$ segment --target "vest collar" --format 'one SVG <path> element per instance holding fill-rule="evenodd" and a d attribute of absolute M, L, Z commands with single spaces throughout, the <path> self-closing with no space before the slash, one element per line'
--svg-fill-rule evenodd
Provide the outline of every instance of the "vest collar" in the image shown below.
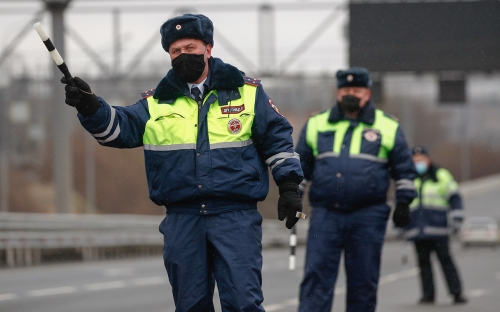
<path fill-rule="evenodd" d="M 375 108 L 371 100 L 365 105 L 365 106 L 359 113 L 356 119 L 356 121 L 362 122 L 369 125 L 373 125 L 375 121 Z M 328 120 L 331 124 L 342 120 L 348 120 L 343 112 L 340 111 L 338 103 L 331 110 Z"/>
<path fill-rule="evenodd" d="M 226 93 L 226 102 L 234 98 L 234 89 L 239 96 L 238 88 L 244 85 L 243 74 L 235 67 L 229 64 L 225 63 L 221 60 L 217 58 L 211 57 L 208 61 L 210 71 L 209 72 L 209 90 L 226 91 L 221 93 Z M 178 77 L 172 69 L 171 69 L 158 85 L 153 96 L 154 98 L 159 100 L 159 102 L 174 103 L 177 98 L 183 96 L 190 96 L 187 84 Z"/>

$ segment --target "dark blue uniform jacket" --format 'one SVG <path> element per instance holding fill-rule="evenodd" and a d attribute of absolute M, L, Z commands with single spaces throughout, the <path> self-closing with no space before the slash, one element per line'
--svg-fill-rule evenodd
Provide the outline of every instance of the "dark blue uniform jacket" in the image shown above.
<path fill-rule="evenodd" d="M 379 162 L 361 158 L 350 157 L 349 153 L 353 130 L 360 122 L 371 125 L 375 122 L 375 106 L 370 102 L 360 111 L 357 120 L 350 120 L 350 126 L 344 137 L 341 152 L 338 157 L 325 158 L 320 161 L 316 160 L 311 149 L 306 140 L 307 124 L 303 128 L 296 150 L 300 154 L 302 168 L 304 172 L 305 180 L 312 182 L 309 193 L 309 199 L 312 206 L 326 207 L 340 211 L 351 211 L 386 202 L 391 177 L 401 186 L 396 188 L 396 200 L 410 203 L 417 196 L 413 183 L 416 174 L 413 161 L 401 128 L 398 125 L 394 146 L 388 157 L 387 162 Z M 340 111 L 336 104 L 331 111 L 327 122 L 334 123 L 346 119 L 345 115 Z M 377 154 L 379 149 L 369 146 L 361 146 L 369 153 Z M 332 146 L 333 142 L 320 142 L 326 146 Z M 373 142 L 374 146 L 378 142 Z"/>
<path fill-rule="evenodd" d="M 196 150 L 157 151 L 145 150 L 144 154 L 150 197 L 155 204 L 166 206 L 167 211 L 194 214 L 210 214 L 242 209 L 256 208 L 256 203 L 265 199 L 269 187 L 268 166 L 272 167 L 272 172 L 275 182 L 289 180 L 300 183 L 303 177 L 298 157 L 287 157 L 293 153 L 292 126 L 274 107 L 258 81 L 247 78 L 246 82 L 258 86 L 255 107 L 255 116 L 252 128 L 252 144 L 242 148 L 230 148 L 210 150 L 206 118 L 209 105 L 216 105 L 216 99 L 221 106 L 240 97 L 238 90 L 246 81 L 238 69 L 213 57 L 209 59 L 210 72 L 208 90 L 218 90 L 218 97 L 212 96 L 207 98 L 199 115 L 198 138 Z M 101 107 L 94 115 L 87 117 L 79 115 L 80 122 L 97 140 L 101 145 L 119 148 L 131 148 L 143 146 L 143 136 L 149 116 L 147 99 L 143 98 L 133 105 L 126 107 L 111 107 L 100 97 Z M 191 96 L 187 84 L 180 80 L 171 69 L 157 86 L 153 96 L 160 104 L 171 105 L 179 96 Z"/>

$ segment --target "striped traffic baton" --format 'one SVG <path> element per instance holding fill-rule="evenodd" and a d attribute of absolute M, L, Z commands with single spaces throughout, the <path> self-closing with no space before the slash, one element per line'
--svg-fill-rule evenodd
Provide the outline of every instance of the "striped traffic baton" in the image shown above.
<path fill-rule="evenodd" d="M 290 247 L 289 266 L 289 270 L 294 270 L 296 265 L 296 258 L 295 254 L 297 241 L 296 227 L 294 225 L 291 230 L 289 243 Z"/>
<path fill-rule="evenodd" d="M 289 266 L 289 270 L 294 270 L 296 265 L 296 258 L 295 254 L 297 242 L 297 237 L 296 226 L 293 226 L 291 230 L 289 243 L 290 247 Z M 302 219 L 305 220 L 307 215 L 299 211 L 297 211 L 296 214 L 296 218 Z"/>
<path fill-rule="evenodd" d="M 57 66 L 64 75 L 67 80 L 69 85 L 75 86 L 73 79 L 66 64 L 56 48 L 42 26 L 40 22 L 36 22 L 33 26 L 49 52 Z"/>

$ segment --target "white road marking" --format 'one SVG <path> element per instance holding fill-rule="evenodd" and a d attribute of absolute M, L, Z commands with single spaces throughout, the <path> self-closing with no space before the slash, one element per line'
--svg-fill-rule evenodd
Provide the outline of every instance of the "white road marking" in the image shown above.
<path fill-rule="evenodd" d="M 283 309 L 289 306 L 284 303 L 279 303 L 281 304 L 275 304 L 266 306 L 265 309 L 268 312 L 278 311 Z"/>
<path fill-rule="evenodd" d="M 163 277 L 156 276 L 156 277 L 139 278 L 132 280 L 132 284 L 135 286 L 140 286 L 153 285 L 164 284 L 168 282 L 167 278 Z"/>
<path fill-rule="evenodd" d="M 380 278 L 379 283 L 379 285 L 383 285 L 392 282 L 405 278 L 410 277 L 417 275 L 419 271 L 418 270 L 417 268 L 412 268 L 410 269 L 405 271 L 394 273 L 388 274 Z"/>
<path fill-rule="evenodd" d="M 104 270 L 104 275 L 112 277 L 113 276 L 129 276 L 134 274 L 134 270 L 131 268 L 110 268 Z"/>
<path fill-rule="evenodd" d="M 482 296 L 486 295 L 489 291 L 490 290 L 480 289 L 475 289 L 467 292 L 468 297 L 473 298 L 481 297 Z"/>
<path fill-rule="evenodd" d="M 64 287 L 48 288 L 44 289 L 40 289 L 36 290 L 28 291 L 28 296 L 34 297 L 38 297 L 56 295 L 64 294 L 73 293 L 77 292 L 77 287 L 73 286 L 66 286 Z"/>
<path fill-rule="evenodd" d="M 18 298 L 19 297 L 15 294 L 9 293 L 5 294 L 0 294 L 0 301 L 14 300 Z"/>
<path fill-rule="evenodd" d="M 400 272 L 393 273 L 382 276 L 379 281 L 379 285 L 382 285 L 402 279 L 414 276 L 418 274 L 418 268 L 412 268 L 407 270 Z M 298 299 L 294 299 L 290 299 L 285 301 L 281 303 L 273 304 L 265 306 L 265 310 L 269 312 L 279 311 L 291 306 L 298 306 Z M 335 288 L 334 293 L 336 295 L 341 295 L 346 293 L 346 289 L 343 285 Z M 469 296 L 472 297 L 474 296 Z"/>
<path fill-rule="evenodd" d="M 120 280 L 116 281 L 99 283 L 88 284 L 84 286 L 84 289 L 90 291 L 94 291 L 112 289 L 123 288 L 127 286 L 125 282 Z"/>

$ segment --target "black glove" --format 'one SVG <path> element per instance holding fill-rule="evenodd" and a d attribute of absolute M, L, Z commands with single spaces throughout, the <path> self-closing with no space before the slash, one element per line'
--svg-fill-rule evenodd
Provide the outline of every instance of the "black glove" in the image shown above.
<path fill-rule="evenodd" d="M 296 217 L 296 211 L 302 212 L 303 208 L 301 198 L 299 194 L 299 187 L 297 183 L 290 181 L 284 181 L 278 184 L 279 188 L 280 197 L 278 203 L 278 218 L 281 222 L 287 217 L 286 226 L 290 230 L 296 223 L 300 219 Z"/>
<path fill-rule="evenodd" d="M 100 102 L 95 94 L 93 94 L 91 90 L 89 85 L 84 81 L 78 77 L 74 77 L 74 82 L 76 87 L 69 85 L 67 80 L 64 76 L 60 81 L 67 86 L 65 86 L 66 96 L 65 103 L 76 108 L 79 113 L 83 115 L 88 116 L 92 115 L 98 110 L 100 106 Z"/>
<path fill-rule="evenodd" d="M 405 202 L 397 202 L 395 210 L 394 210 L 392 219 L 396 227 L 401 228 L 406 227 L 410 222 L 410 213 L 409 204 Z"/>

